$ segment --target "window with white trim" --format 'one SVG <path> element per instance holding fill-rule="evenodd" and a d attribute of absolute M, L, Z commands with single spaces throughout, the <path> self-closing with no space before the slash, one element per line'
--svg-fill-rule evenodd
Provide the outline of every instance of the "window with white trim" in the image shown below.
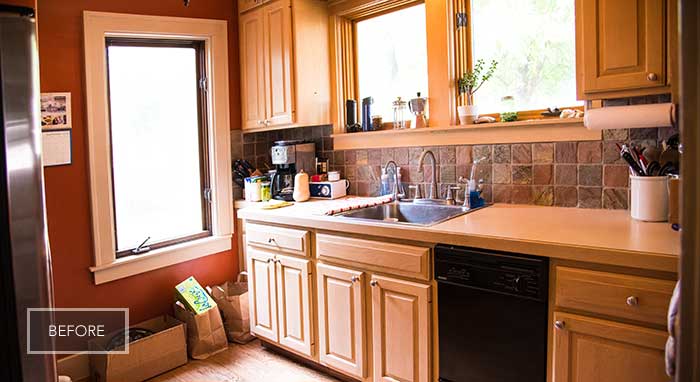
<path fill-rule="evenodd" d="M 226 21 L 123 14 L 84 11 L 84 21 L 88 152 L 94 257 L 93 273 L 96 285 L 155 269 L 230 250 L 233 227 L 231 195 L 229 95 L 228 86 L 228 29 Z"/>
<path fill-rule="evenodd" d="M 205 112 L 208 107 L 204 82 L 207 76 L 203 42 L 198 40 L 125 38 L 107 38 L 107 53 L 113 192 L 117 258 L 211 235 L 207 146 L 207 122 Z"/>

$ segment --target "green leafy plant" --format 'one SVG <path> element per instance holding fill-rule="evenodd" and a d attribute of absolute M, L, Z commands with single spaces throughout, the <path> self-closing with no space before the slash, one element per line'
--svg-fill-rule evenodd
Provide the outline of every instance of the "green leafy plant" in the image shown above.
<path fill-rule="evenodd" d="M 491 78 L 497 67 L 498 63 L 496 60 L 492 60 L 488 68 L 485 68 L 485 62 L 482 58 L 476 61 L 476 62 L 472 70 L 464 73 L 463 77 L 462 77 L 457 80 L 457 84 L 460 94 L 467 94 L 467 101 L 470 106 L 473 101 L 473 96 L 483 84 Z"/>

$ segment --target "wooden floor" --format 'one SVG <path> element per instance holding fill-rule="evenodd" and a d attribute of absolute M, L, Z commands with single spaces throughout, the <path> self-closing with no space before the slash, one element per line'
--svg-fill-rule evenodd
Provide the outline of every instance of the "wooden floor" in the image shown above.
<path fill-rule="evenodd" d="M 189 360 L 188 364 L 149 380 L 151 382 L 217 382 L 221 381 L 234 382 L 338 382 L 338 380 L 297 363 L 274 352 L 263 348 L 257 339 L 246 345 L 230 344 L 228 350 L 203 360 Z"/>

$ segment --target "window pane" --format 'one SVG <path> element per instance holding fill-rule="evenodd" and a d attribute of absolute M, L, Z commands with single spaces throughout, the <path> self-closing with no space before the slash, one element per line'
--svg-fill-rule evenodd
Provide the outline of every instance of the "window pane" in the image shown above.
<path fill-rule="evenodd" d="M 360 97 L 357 104 L 361 106 L 361 99 L 370 96 L 374 97 L 373 115 L 382 115 L 384 122 L 393 122 L 392 102 L 400 95 L 405 101 L 415 97 L 417 92 L 421 92 L 421 97 L 427 97 L 428 93 L 425 4 L 413 6 L 356 23 L 356 39 L 359 89 Z"/>
<path fill-rule="evenodd" d="M 575 29 L 574 0 L 472 0 L 473 50 L 473 60 L 484 59 L 488 65 L 492 59 L 498 60 L 498 67 L 494 75 L 476 94 L 474 98 L 480 113 L 493 113 L 502 111 L 501 98 L 505 96 L 514 96 L 517 110 L 532 110 L 550 107 L 566 107 L 583 104 L 576 99 L 575 64 Z"/>
<path fill-rule="evenodd" d="M 197 102 L 197 50 L 189 48 L 110 46 L 108 50 L 112 153 L 117 250 L 122 251 L 134 248 L 150 235 L 150 243 L 192 235 L 203 231 L 203 216 L 201 200 L 199 130 Z"/>

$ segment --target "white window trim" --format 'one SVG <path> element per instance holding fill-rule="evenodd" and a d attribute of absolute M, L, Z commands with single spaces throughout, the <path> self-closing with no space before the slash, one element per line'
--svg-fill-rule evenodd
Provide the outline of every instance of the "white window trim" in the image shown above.
<path fill-rule="evenodd" d="M 94 258 L 94 266 L 90 268 L 94 275 L 95 284 L 100 284 L 217 253 L 231 249 L 231 237 L 233 233 L 230 158 L 230 135 L 228 73 L 227 21 L 215 20 L 122 14 L 85 11 L 83 15 L 85 59 L 88 148 Z M 212 196 L 212 236 L 154 250 L 142 255 L 116 258 L 110 145 L 105 38 L 116 36 L 165 38 L 203 40 L 208 60 L 208 87 L 209 149 Z"/>

